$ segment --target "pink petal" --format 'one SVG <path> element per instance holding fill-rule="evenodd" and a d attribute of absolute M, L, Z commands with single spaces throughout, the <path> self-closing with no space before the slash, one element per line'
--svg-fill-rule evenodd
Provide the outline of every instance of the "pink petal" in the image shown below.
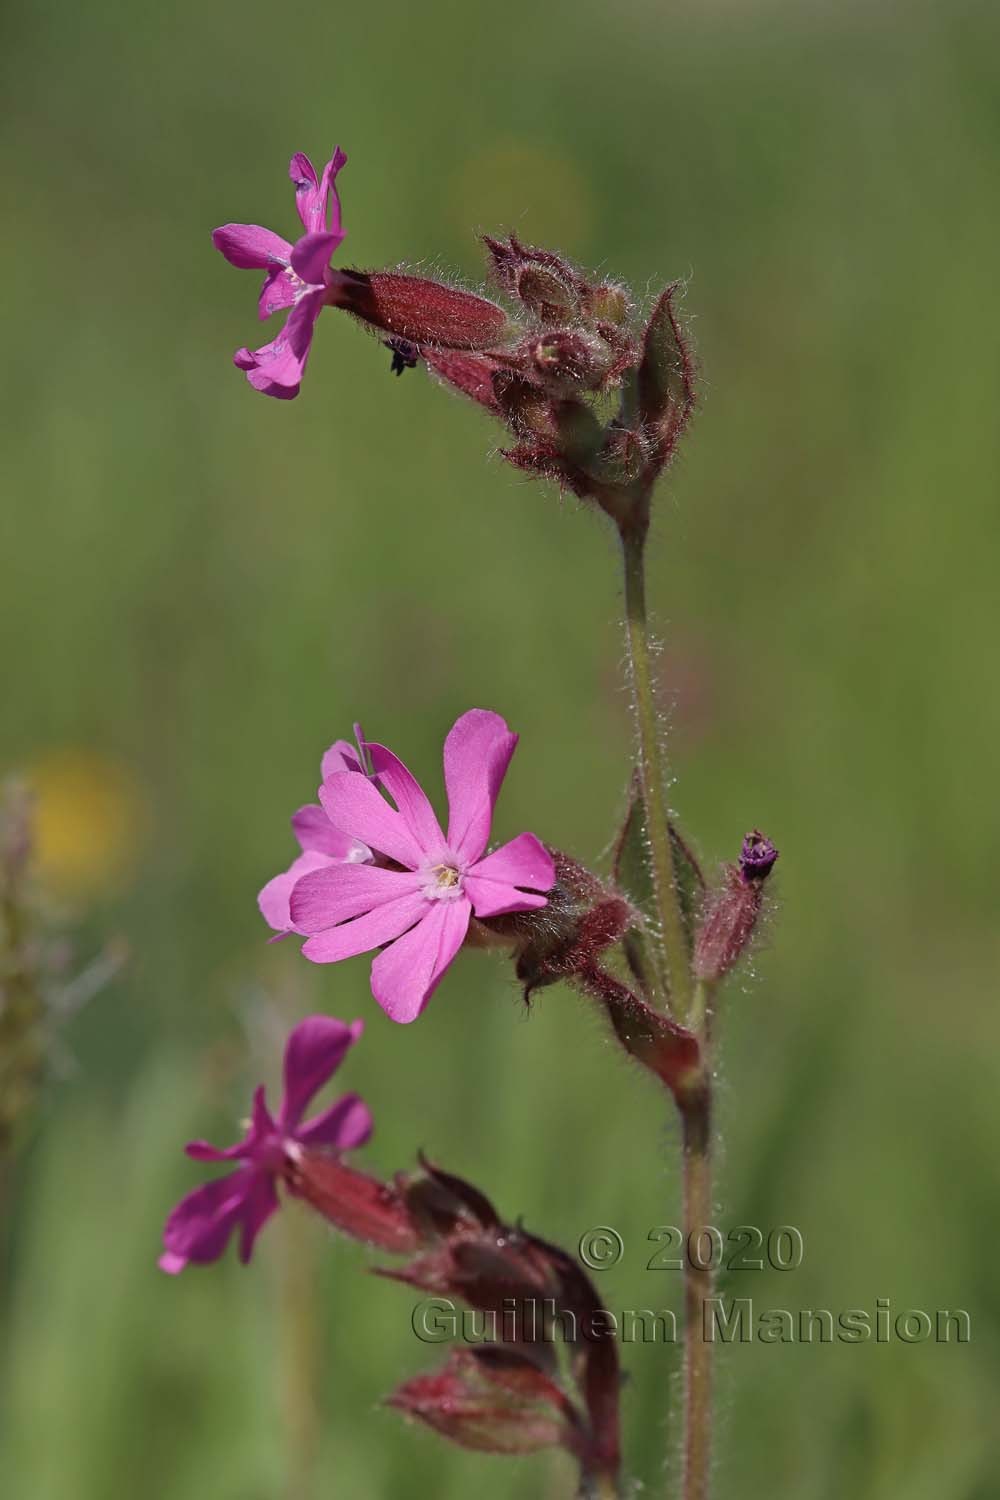
<path fill-rule="evenodd" d="M 422 865 L 424 858 L 423 851 L 401 813 L 391 808 L 369 779 L 352 773 L 337 773 L 324 780 L 319 793 L 320 800 L 332 823 L 345 832 L 361 840 L 372 849 L 412 869 Z"/>
<path fill-rule="evenodd" d="M 258 315 L 261 320 L 265 320 L 275 312 L 294 304 L 301 290 L 298 280 L 293 278 L 285 267 L 274 266 L 267 272 L 258 298 Z"/>
<path fill-rule="evenodd" d="M 279 1200 L 272 1176 L 259 1173 L 244 1201 L 240 1239 L 239 1260 L 244 1264 L 249 1262 L 258 1235 L 266 1223 L 279 1207 Z"/>
<path fill-rule="evenodd" d="M 239 350 L 234 358 L 239 367 L 246 369 L 249 383 L 264 393 L 284 399 L 291 399 L 297 394 L 308 359 L 316 321 L 323 305 L 322 290 L 303 295 L 292 309 L 280 334 L 268 344 L 255 351 Z"/>
<path fill-rule="evenodd" d="M 200 1139 L 187 1143 L 184 1149 L 186 1154 L 194 1160 L 209 1162 L 218 1162 L 246 1157 L 249 1153 L 249 1137 L 246 1138 L 233 1147 L 222 1149 L 213 1147 L 210 1143 Z"/>
<path fill-rule="evenodd" d="M 340 242 L 339 236 L 320 231 L 308 234 L 299 239 L 293 248 L 291 255 L 292 269 L 299 278 L 308 285 L 323 285 L 325 272 L 334 250 Z"/>
<path fill-rule="evenodd" d="M 416 927 L 393 943 L 373 961 L 371 975 L 372 993 L 393 1021 L 403 1024 L 411 1022 L 420 1014 L 437 984 L 464 941 L 471 914 L 471 904 L 467 899 L 429 902 L 425 915 Z"/>
<path fill-rule="evenodd" d="M 401 761 L 383 745 L 369 742 L 368 748 L 374 773 L 393 800 L 424 855 L 432 857 L 442 855 L 446 849 L 444 836 L 429 800 L 416 780 Z"/>
<path fill-rule="evenodd" d="M 327 866 L 330 862 L 330 856 L 316 850 L 307 850 L 294 860 L 288 870 L 271 879 L 258 894 L 258 906 L 265 920 L 273 930 L 284 933 L 294 930 L 290 909 L 290 898 L 293 890 L 302 877 L 310 872 Z"/>
<path fill-rule="evenodd" d="M 464 859 L 475 860 L 483 853 L 488 842 L 494 804 L 518 739 L 498 714 L 475 708 L 460 716 L 450 732 L 444 745 L 444 767 L 449 806 L 448 846 Z"/>
<path fill-rule="evenodd" d="M 351 957 L 393 941 L 415 923 L 426 910 L 428 903 L 421 893 L 412 893 L 380 906 L 365 915 L 313 936 L 303 945 L 302 954 L 312 961 L 319 963 L 332 962 Z"/>
<path fill-rule="evenodd" d="M 214 245 L 232 265 L 242 268 L 288 267 L 292 248 L 288 242 L 274 232 L 261 226 L 242 224 L 227 224 L 213 231 L 212 240 Z"/>
<path fill-rule="evenodd" d="M 344 834 L 333 826 L 323 808 L 311 803 L 299 809 L 292 817 L 292 827 L 303 850 L 317 851 L 333 859 L 355 863 L 370 861 L 372 857 L 371 851 L 359 841 Z"/>
<path fill-rule="evenodd" d="M 359 1020 L 349 1025 L 335 1018 L 323 1015 L 312 1015 L 296 1025 L 287 1038 L 284 1055 L 284 1095 L 278 1117 L 279 1130 L 290 1131 L 297 1125 L 314 1094 L 330 1079 L 363 1031 L 363 1023 Z"/>
<path fill-rule="evenodd" d="M 290 906 L 295 930 L 307 934 L 314 934 L 361 916 L 383 905 L 418 891 L 423 883 L 418 873 L 392 870 L 372 865 L 335 863 L 313 872 L 298 882 L 292 894 Z"/>
<path fill-rule="evenodd" d="M 338 244 L 343 241 L 345 234 L 342 225 L 342 214 L 340 200 L 334 184 L 340 171 L 347 162 L 347 155 L 337 145 L 330 160 L 325 164 L 321 178 L 320 185 L 326 196 L 326 201 L 323 206 L 323 219 L 318 227 L 322 227 L 337 236 Z"/>
<path fill-rule="evenodd" d="M 530 833 L 522 833 L 469 868 L 468 876 L 546 891 L 550 890 L 555 881 L 555 868 L 552 856 L 537 837 Z"/>
<path fill-rule="evenodd" d="M 321 775 L 323 780 L 336 773 L 348 772 L 365 774 L 364 766 L 360 763 L 358 749 L 345 740 L 338 740 L 324 753 L 321 764 Z"/>
<path fill-rule="evenodd" d="M 298 1129 L 295 1138 L 301 1145 L 310 1147 L 323 1145 L 342 1150 L 354 1149 L 362 1145 L 370 1138 L 373 1128 L 373 1122 L 369 1109 L 357 1094 L 348 1094 L 337 1100 L 333 1105 Z"/>
<path fill-rule="evenodd" d="M 258 1174 L 253 1167 L 247 1167 L 198 1187 L 179 1202 L 169 1216 L 164 1230 L 163 1241 L 166 1253 L 159 1264 L 174 1275 L 189 1262 L 208 1263 L 220 1257 L 224 1250 L 230 1235 L 242 1216 L 245 1204 Z"/>
<path fill-rule="evenodd" d="M 485 918 L 514 912 L 541 909 L 548 904 L 547 896 L 522 891 L 511 885 L 502 882 L 478 879 L 467 874 L 463 879 L 463 888 L 471 901 L 477 918 Z"/>
<path fill-rule="evenodd" d="M 193 1159 L 213 1162 L 245 1158 L 253 1159 L 255 1149 L 260 1139 L 274 1133 L 276 1125 L 266 1105 L 265 1088 L 261 1085 L 254 1091 L 250 1126 L 242 1140 L 233 1147 L 222 1149 L 214 1147 L 202 1140 L 191 1141 L 185 1148 L 186 1154 Z"/>
<path fill-rule="evenodd" d="M 313 232 L 330 229 L 342 238 L 340 204 L 332 185 L 337 174 L 347 161 L 346 155 L 337 147 L 331 160 L 325 164 L 319 180 L 309 158 L 303 153 L 297 153 L 292 157 L 289 168 L 289 175 L 295 186 L 297 209 L 306 231 Z M 328 199 L 331 195 L 335 211 L 328 215 Z"/>

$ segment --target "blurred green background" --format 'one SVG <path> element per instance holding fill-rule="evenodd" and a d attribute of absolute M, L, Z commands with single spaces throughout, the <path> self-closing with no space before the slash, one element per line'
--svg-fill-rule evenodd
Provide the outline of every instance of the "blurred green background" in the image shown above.
<path fill-rule="evenodd" d="M 394 1028 L 369 996 L 366 959 L 316 972 L 288 944 L 267 948 L 254 893 L 292 854 L 288 814 L 314 793 L 321 750 L 357 717 L 437 790 L 442 735 L 468 705 L 498 708 L 523 735 L 494 828 L 504 838 L 527 826 L 587 860 L 605 851 L 621 812 L 629 749 L 614 547 L 598 521 L 492 459 L 500 434 L 418 372 L 392 380 L 387 355 L 346 319 L 324 314 L 302 397 L 290 406 L 254 395 L 228 360 L 255 332 L 256 279 L 212 253 L 208 230 L 233 218 L 293 229 L 287 157 L 344 145 L 345 265 L 422 264 L 480 278 L 475 231 L 509 229 L 630 280 L 644 297 L 681 274 L 705 380 L 701 415 L 659 504 L 651 574 L 680 818 L 712 866 L 756 823 L 780 844 L 779 909 L 753 965 L 727 992 L 722 1048 L 720 1226 L 797 1224 L 806 1242 L 802 1268 L 733 1278 L 758 1307 L 967 1308 L 970 1345 L 730 1346 L 720 1360 L 718 1495 L 746 1500 L 983 1500 L 998 1495 L 998 984 L 997 278 L 1000 14 L 992 4 L 578 4 L 318 6 L 14 2 L 0 20 L 5 230 L 3 587 L 3 769 L 25 770 L 40 789 L 45 864 L 87 955 L 121 934 L 133 958 L 64 1036 L 70 1060 L 18 1168 L 3 1223 L 0 1488 L 21 1500 L 309 1500 L 342 1496 L 570 1496 L 569 1462 L 464 1455 L 379 1407 L 388 1389 L 441 1356 L 413 1339 L 406 1291 L 362 1274 L 370 1258 L 293 1214 L 267 1231 L 250 1270 L 226 1263 L 170 1281 L 154 1269 L 163 1215 L 199 1177 L 180 1149 L 192 1134 L 229 1140 L 253 1082 L 274 1074 L 283 1026 L 313 1008 L 367 1019 L 367 1035 L 341 1076 L 371 1100 L 378 1128 L 365 1160 L 388 1173 L 424 1149 L 491 1192 L 503 1211 L 571 1247 L 592 1224 L 618 1227 L 626 1255 L 599 1280 L 610 1307 L 680 1306 L 677 1273 L 647 1271 L 649 1229 L 679 1218 L 676 1134 L 653 1087 L 616 1057 L 598 1018 L 567 990 L 546 991 L 527 1019 L 504 966 L 470 954 L 457 961 L 419 1026 Z M 671 1494 L 663 1471 L 680 1350 L 639 1344 L 624 1351 L 627 1472 L 644 1494 Z"/>

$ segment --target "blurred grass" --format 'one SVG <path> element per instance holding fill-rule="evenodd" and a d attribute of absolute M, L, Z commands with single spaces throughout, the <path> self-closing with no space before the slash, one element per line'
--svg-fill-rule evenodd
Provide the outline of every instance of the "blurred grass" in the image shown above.
<path fill-rule="evenodd" d="M 612 1307 L 680 1305 L 674 1278 L 646 1271 L 648 1229 L 679 1215 L 672 1135 L 643 1079 L 614 1062 L 600 1026 L 569 993 L 547 991 L 526 1021 L 503 969 L 469 955 L 454 967 L 418 1028 L 393 1028 L 367 994 L 365 960 L 314 974 L 289 946 L 265 948 L 253 895 L 292 851 L 286 816 L 313 791 L 321 749 L 358 717 L 435 786 L 441 735 L 465 706 L 495 706 L 523 733 L 496 833 L 529 827 L 588 859 L 607 845 L 621 803 L 627 742 L 613 549 L 599 525 L 484 456 L 498 435 L 417 375 L 391 381 L 384 351 L 326 314 L 301 400 L 289 406 L 255 398 L 227 360 L 254 331 L 254 283 L 213 256 L 206 232 L 228 218 L 291 226 L 286 157 L 341 141 L 351 158 L 342 181 L 352 263 L 425 262 L 480 276 L 473 230 L 510 227 L 650 289 L 682 273 L 707 382 L 702 414 L 660 507 L 652 583 L 663 635 L 680 814 L 712 862 L 756 822 L 781 845 L 781 912 L 749 983 L 732 987 L 724 1030 L 720 1223 L 799 1224 L 807 1247 L 801 1270 L 750 1277 L 757 1306 L 968 1308 L 971 1345 L 731 1347 L 723 1357 L 719 1494 L 804 1500 L 989 1500 L 997 1486 L 997 1087 L 997 509 L 997 10 L 984 4 L 580 6 L 318 8 L 178 4 L 153 10 L 53 1 L 5 8 L 0 33 L 8 212 L 0 252 L 6 307 L 2 765 L 33 770 L 69 754 L 129 777 L 134 873 L 109 888 L 103 818 L 79 818 L 96 877 L 78 896 L 86 945 L 120 930 L 135 950 L 129 973 L 73 1023 L 74 1071 L 54 1093 L 7 1210 L 0 1383 L 4 1492 L 34 1500 L 264 1500 L 309 1494 L 282 1401 L 281 1227 L 269 1231 L 253 1271 L 227 1265 L 170 1283 L 153 1269 L 163 1212 L 195 1179 L 178 1148 L 192 1133 L 225 1136 L 258 1075 L 238 1020 L 268 987 L 299 1013 L 318 1006 L 369 1024 L 348 1076 L 377 1112 L 371 1163 L 390 1172 L 423 1146 L 550 1237 L 572 1244 L 592 1223 L 618 1226 L 628 1253 L 601 1282 Z M 438 1356 L 414 1342 L 405 1293 L 360 1277 L 363 1255 L 319 1238 L 315 1317 L 325 1358 L 313 1495 L 568 1495 L 567 1468 L 460 1455 L 377 1408 L 392 1384 Z M 678 1351 L 637 1345 L 625 1352 L 628 1471 L 657 1495 Z"/>

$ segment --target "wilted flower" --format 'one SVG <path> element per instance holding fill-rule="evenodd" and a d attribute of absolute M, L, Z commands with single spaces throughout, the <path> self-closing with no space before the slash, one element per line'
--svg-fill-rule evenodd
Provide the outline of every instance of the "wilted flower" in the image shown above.
<path fill-rule="evenodd" d="M 444 743 L 444 769 L 450 814 L 447 835 L 442 831 L 427 796 L 400 760 L 383 745 L 368 744 L 373 772 L 396 805 L 392 807 L 371 780 L 348 771 L 328 775 L 320 789 L 320 803 L 333 826 L 374 851 L 375 864 L 330 863 L 301 877 L 291 892 L 290 913 L 294 930 L 308 937 L 302 952 L 313 961 L 325 964 L 383 947 L 371 968 L 372 993 L 394 1021 L 414 1021 L 464 941 L 472 916 L 483 918 L 543 907 L 555 873 L 551 856 L 534 834 L 524 833 L 486 856 L 493 807 L 518 738 L 497 713 L 472 709 L 457 720 Z"/>
<path fill-rule="evenodd" d="M 315 1093 L 330 1079 L 364 1028 L 360 1019 L 350 1025 L 328 1016 L 311 1016 L 290 1032 L 284 1054 L 284 1095 L 276 1117 L 268 1111 L 263 1086 L 254 1095 L 252 1116 L 242 1142 L 222 1150 L 200 1140 L 189 1143 L 185 1151 L 197 1161 L 240 1163 L 236 1170 L 191 1192 L 174 1209 L 166 1222 L 160 1268 L 174 1275 L 190 1262 L 205 1263 L 219 1259 L 234 1230 L 240 1229 L 240 1260 L 248 1262 L 258 1233 L 280 1205 L 275 1184 L 305 1149 L 341 1151 L 361 1146 L 371 1135 L 372 1121 L 369 1110 L 357 1094 L 346 1094 L 312 1120 L 303 1121 L 303 1114 Z"/>
<path fill-rule="evenodd" d="M 318 177 L 310 159 L 299 151 L 291 159 L 288 172 L 295 187 L 296 204 L 305 232 L 293 245 L 274 232 L 258 225 L 228 224 L 213 231 L 213 243 L 233 266 L 266 270 L 259 301 L 259 316 L 264 319 L 279 309 L 291 309 L 280 335 L 254 352 L 244 346 L 234 354 L 234 364 L 246 371 L 249 383 L 258 391 L 286 400 L 297 396 L 311 346 L 316 319 L 329 297 L 334 278 L 329 266 L 331 256 L 345 238 L 334 180 L 348 159 L 338 146 Z"/>
<path fill-rule="evenodd" d="M 732 969 L 748 947 L 756 925 L 763 901 L 765 883 L 778 857 L 778 851 L 768 838 L 754 829 L 744 837 L 738 864 L 723 866 L 723 885 L 710 896 L 696 937 L 693 968 L 697 978 L 714 984 Z"/>

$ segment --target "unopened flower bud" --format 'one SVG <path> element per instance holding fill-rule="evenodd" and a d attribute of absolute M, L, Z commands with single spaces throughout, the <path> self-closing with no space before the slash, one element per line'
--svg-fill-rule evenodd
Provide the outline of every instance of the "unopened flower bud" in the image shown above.
<path fill-rule="evenodd" d="M 521 300 L 541 317 L 546 306 L 557 309 L 576 311 L 583 285 L 572 266 L 555 252 L 523 245 L 513 232 L 505 242 L 486 236 L 482 237 L 490 257 L 491 267 L 498 282 L 507 292 Z"/>
<path fill-rule="evenodd" d="M 625 322 L 631 310 L 631 300 L 625 287 L 610 282 L 594 287 L 588 288 L 585 297 L 585 310 L 588 316 L 596 322 L 604 321 L 619 325 Z"/>
<path fill-rule="evenodd" d="M 578 300 L 575 286 L 567 278 L 549 267 L 536 264 L 529 264 L 520 268 L 516 276 L 515 289 L 518 299 L 543 322 L 560 322 L 572 317 L 576 312 Z"/>
<path fill-rule="evenodd" d="M 491 411 L 497 413 L 497 403 L 494 388 L 494 376 L 501 368 L 493 358 L 486 354 L 449 349 L 426 349 L 420 352 L 427 366 L 443 383 Z"/>
<path fill-rule="evenodd" d="M 537 436 L 550 439 L 556 436 L 556 423 L 552 408 L 551 397 L 536 383 L 515 371 L 499 368 L 493 376 L 493 389 L 496 406 L 514 431 L 521 436 Z"/>
<path fill-rule="evenodd" d="M 421 346 L 462 349 L 484 349 L 504 343 L 511 331 L 507 314 L 496 304 L 476 294 L 433 280 L 392 271 L 364 273 L 352 270 L 331 272 L 328 301 L 394 337 Z"/>
<path fill-rule="evenodd" d="M 544 335 L 530 344 L 528 352 L 532 364 L 540 379 L 553 391 L 569 394 L 577 390 L 595 390 L 601 387 L 614 361 L 614 353 L 606 342 L 599 335 L 577 330 L 558 330 Z"/>
<path fill-rule="evenodd" d="M 488 919 L 482 924 L 514 944 L 518 977 L 524 983 L 527 998 L 532 992 L 570 976 L 579 966 L 590 964 L 602 952 L 616 942 L 636 918 L 628 902 L 612 891 L 593 873 L 561 851 L 550 849 L 556 868 L 556 880 L 545 908 Z"/>
<path fill-rule="evenodd" d="M 778 851 L 764 835 L 754 831 L 744 838 L 739 864 L 725 867 L 722 887 L 711 894 L 696 937 L 693 965 L 696 978 L 712 983 L 720 979 L 735 966 L 750 942 L 762 905 L 764 883 L 778 857 Z"/>
<path fill-rule="evenodd" d="M 414 1377 L 400 1386 L 388 1400 L 387 1404 L 423 1422 L 449 1440 L 465 1448 L 501 1454 L 525 1454 L 556 1446 L 576 1447 L 574 1409 L 557 1386 L 527 1360 L 519 1361 L 518 1381 L 496 1379 L 490 1362 L 481 1358 L 486 1351 L 454 1350 L 442 1370 Z"/>

